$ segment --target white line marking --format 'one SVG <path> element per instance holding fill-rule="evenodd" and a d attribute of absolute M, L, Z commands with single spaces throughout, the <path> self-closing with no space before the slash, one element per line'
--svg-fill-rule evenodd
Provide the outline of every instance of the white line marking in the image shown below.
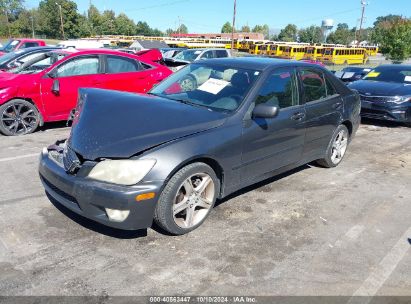
<path fill-rule="evenodd" d="M 376 268 L 357 290 L 353 295 L 353 296 L 357 298 L 351 298 L 347 303 L 358 303 L 367 304 L 372 300 L 372 296 L 374 296 L 389 277 L 403 258 L 411 246 L 407 239 L 411 237 L 411 226 L 401 237 L 399 240 L 385 257 L 384 257 Z M 360 298 L 359 296 L 366 296 Z"/>
<path fill-rule="evenodd" d="M 2 158 L 1 157 L 0 162 L 4 162 L 11 161 L 19 159 L 28 158 L 38 156 L 40 155 L 40 152 L 38 153 L 29 154 L 18 156 L 6 158 Z"/>

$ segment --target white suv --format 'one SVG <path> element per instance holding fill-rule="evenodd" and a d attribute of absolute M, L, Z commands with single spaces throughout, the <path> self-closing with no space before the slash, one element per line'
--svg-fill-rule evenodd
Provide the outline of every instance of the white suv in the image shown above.
<path fill-rule="evenodd" d="M 165 58 L 165 63 L 171 70 L 176 71 L 180 69 L 187 64 L 191 63 L 198 60 L 217 58 L 224 58 L 231 57 L 230 51 L 226 49 L 221 49 L 215 48 L 217 49 L 188 49 L 181 52 L 171 58 Z"/>

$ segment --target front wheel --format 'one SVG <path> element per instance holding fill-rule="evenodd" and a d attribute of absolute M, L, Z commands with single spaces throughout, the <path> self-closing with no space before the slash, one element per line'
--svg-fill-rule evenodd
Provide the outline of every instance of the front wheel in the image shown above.
<path fill-rule="evenodd" d="M 317 160 L 318 164 L 324 167 L 329 168 L 335 167 L 340 164 L 346 152 L 348 146 L 349 140 L 349 132 L 346 126 L 340 125 L 335 131 L 327 148 L 326 155 L 323 159 Z"/>
<path fill-rule="evenodd" d="M 155 210 L 154 221 L 162 228 L 169 233 L 175 235 L 181 235 L 189 232 L 195 229 L 201 225 L 207 217 L 213 207 L 219 192 L 220 187 L 220 183 L 213 169 L 206 164 L 198 162 L 188 165 L 180 170 L 169 180 L 161 194 Z"/>
<path fill-rule="evenodd" d="M 0 132 L 7 136 L 12 136 L 23 135 L 28 134 L 34 132 L 37 128 L 40 122 L 40 115 L 35 105 L 25 100 L 20 99 L 16 99 L 8 102 L 0 107 Z"/>

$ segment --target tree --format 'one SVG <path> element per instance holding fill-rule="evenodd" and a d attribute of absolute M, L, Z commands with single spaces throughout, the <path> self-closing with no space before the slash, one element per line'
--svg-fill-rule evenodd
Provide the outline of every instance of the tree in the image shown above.
<path fill-rule="evenodd" d="M 300 29 L 298 32 L 299 40 L 300 42 L 311 43 L 321 43 L 323 39 L 322 40 L 323 36 L 322 30 L 319 26 L 315 26 L 313 25 L 309 27 L 304 29 Z"/>
<path fill-rule="evenodd" d="M 103 22 L 102 17 L 98 9 L 93 5 L 91 5 L 88 10 L 87 17 L 89 23 L 91 28 L 91 31 L 92 35 L 102 35 L 102 24 Z"/>
<path fill-rule="evenodd" d="M 402 18 L 402 16 L 398 15 L 388 14 L 390 15 L 382 16 L 377 17 L 375 22 L 374 23 L 374 27 L 378 27 L 381 23 L 386 22 L 392 22 L 397 20 L 401 20 Z"/>
<path fill-rule="evenodd" d="M 269 26 L 266 24 L 262 25 L 255 25 L 253 29 L 252 28 L 252 32 L 257 33 L 261 33 L 263 34 L 265 39 L 268 39 L 269 37 Z"/>
<path fill-rule="evenodd" d="M 188 33 L 188 29 L 186 25 L 182 24 L 178 27 L 180 28 L 177 28 L 177 32 L 182 34 L 186 34 Z"/>
<path fill-rule="evenodd" d="M 354 28 L 351 30 L 349 30 L 348 25 L 344 23 L 337 25 L 337 29 L 333 32 L 327 37 L 327 41 L 328 43 L 339 44 L 347 45 L 351 43 L 355 38 L 356 29 Z M 356 37 L 359 38 L 361 37 Z"/>
<path fill-rule="evenodd" d="M 112 35 L 117 34 L 116 29 L 116 25 L 115 23 L 116 19 L 115 12 L 112 10 L 106 10 L 102 13 L 101 18 L 102 22 L 101 29 L 103 35 Z"/>
<path fill-rule="evenodd" d="M 230 22 L 227 22 L 222 26 L 221 33 L 231 33 L 233 29 Z"/>
<path fill-rule="evenodd" d="M 249 26 L 247 25 L 243 26 L 242 25 L 241 32 L 247 33 L 251 32 L 251 30 Z"/>
<path fill-rule="evenodd" d="M 175 33 L 175 31 L 173 29 L 169 28 L 165 31 L 166 36 L 170 37 L 171 35 Z"/>
<path fill-rule="evenodd" d="M 6 35 L 10 37 L 11 33 L 10 22 L 15 21 L 18 17 L 18 16 L 23 9 L 23 4 L 24 0 L 0 0 L 0 14 L 4 14 L 4 18 L 0 19 L 0 35 L 6 36 L 4 35 Z"/>
<path fill-rule="evenodd" d="M 411 19 L 403 18 L 392 18 L 378 23 L 374 30 L 374 34 L 375 39 L 381 46 L 381 50 L 384 55 L 388 58 L 395 61 L 403 61 L 411 56 Z"/>
<path fill-rule="evenodd" d="M 80 37 L 79 23 L 81 16 L 78 12 L 76 3 L 70 0 L 42 0 L 39 4 L 39 21 L 41 25 L 41 34 L 54 38 L 58 37 L 62 38 L 61 28 L 61 24 L 59 8 L 57 4 L 61 5 L 64 25 L 65 38 L 76 38 Z"/>
<path fill-rule="evenodd" d="M 278 38 L 280 41 L 293 42 L 297 40 L 297 26 L 293 24 L 288 24 L 285 28 L 281 30 L 278 36 Z"/>
<path fill-rule="evenodd" d="M 115 22 L 115 30 L 116 34 L 123 35 L 133 35 L 136 29 L 136 26 L 134 22 L 123 13 L 121 13 L 116 17 Z"/>

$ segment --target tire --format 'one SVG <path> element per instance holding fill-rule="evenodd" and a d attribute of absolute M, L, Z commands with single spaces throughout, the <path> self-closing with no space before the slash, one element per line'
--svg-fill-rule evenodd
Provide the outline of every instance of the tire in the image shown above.
<path fill-rule="evenodd" d="M 406 127 L 411 128 L 411 122 L 405 122 L 404 125 Z"/>
<path fill-rule="evenodd" d="M 167 183 L 162 192 L 155 210 L 154 216 L 154 220 L 156 224 L 167 232 L 173 235 L 180 235 L 185 234 L 197 228 L 205 221 L 213 207 L 220 191 L 220 182 L 213 169 L 209 166 L 200 162 L 196 162 L 188 165 L 179 170 Z"/>
<path fill-rule="evenodd" d="M 0 132 L 7 136 L 13 136 L 24 135 L 29 134 L 35 131 L 38 127 L 40 123 L 41 118 L 36 106 L 29 102 L 25 100 L 19 99 L 14 99 L 0 106 Z"/>
<path fill-rule="evenodd" d="M 318 165 L 328 168 L 336 167 L 340 164 L 345 154 L 348 147 L 349 141 L 349 132 L 346 126 L 342 125 L 339 125 L 333 134 L 327 148 L 325 157 L 316 161 Z"/>

